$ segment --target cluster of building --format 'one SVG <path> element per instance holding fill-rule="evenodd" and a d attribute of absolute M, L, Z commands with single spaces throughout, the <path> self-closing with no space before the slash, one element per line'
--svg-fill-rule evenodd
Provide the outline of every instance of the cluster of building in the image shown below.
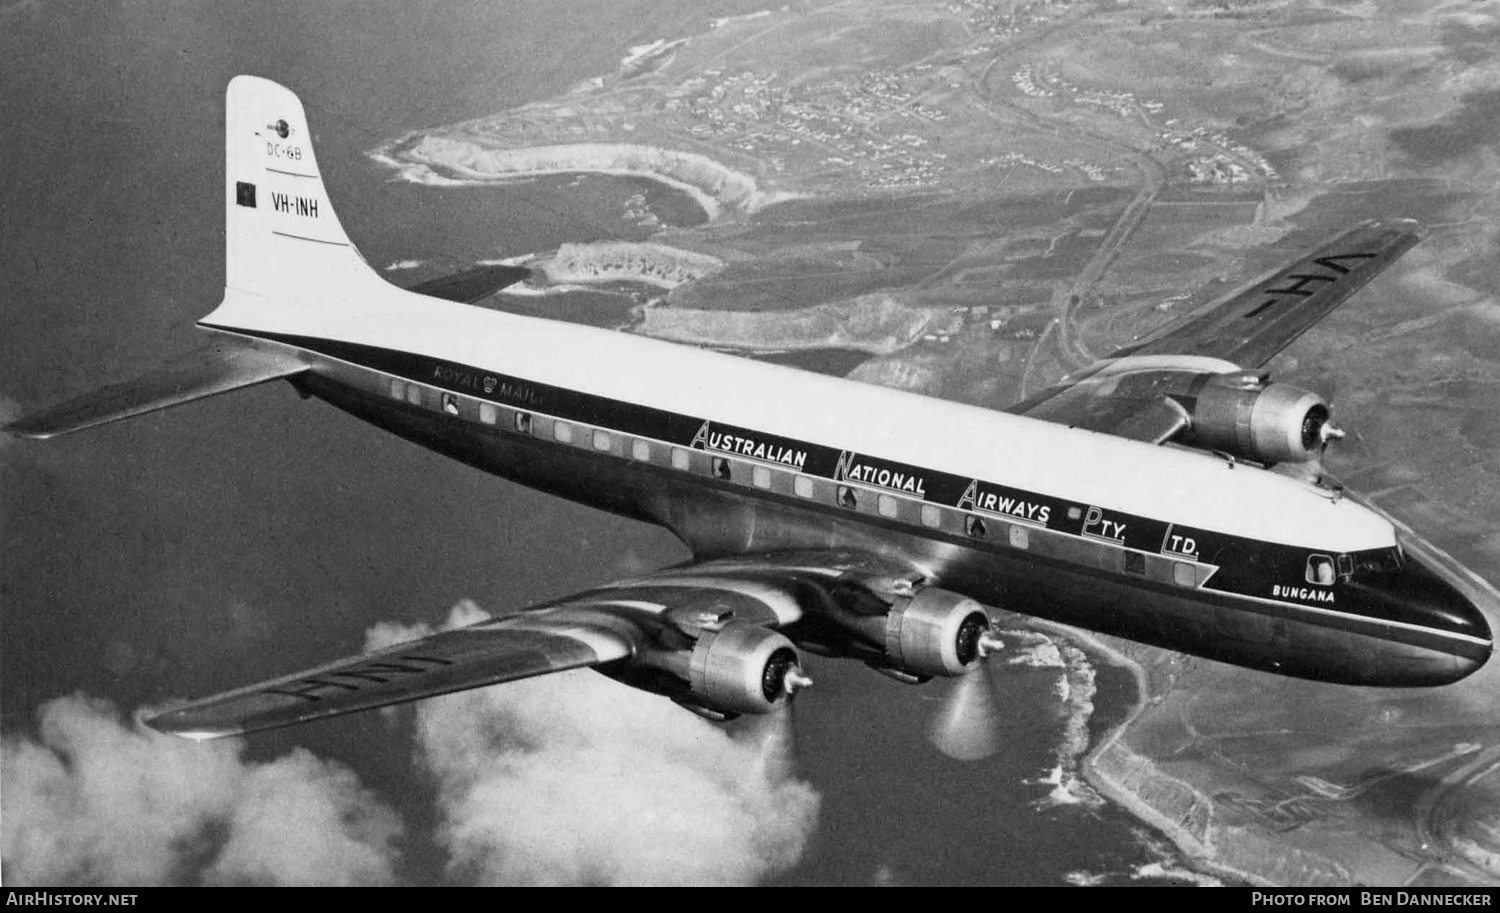
<path fill-rule="evenodd" d="M 1011 326 L 1013 319 L 1036 313 L 1040 306 L 1022 305 L 976 305 L 972 306 L 957 306 L 952 309 L 953 319 L 943 326 L 934 322 L 922 336 L 922 341 L 941 345 L 950 343 L 966 330 L 988 332 L 999 337 L 1019 340 L 1034 339 L 1039 334 L 1033 325 Z"/>
<path fill-rule="evenodd" d="M 1064 173 L 1069 169 L 1075 169 L 1084 174 L 1092 182 L 1103 182 L 1108 178 L 1104 167 L 1082 159 L 1072 158 L 1056 162 L 1051 162 L 1039 159 L 1017 152 L 1011 152 L 1003 155 L 981 159 L 979 164 L 999 167 L 1021 165 L 1025 165 L 1042 171 L 1049 174 L 1059 175 Z"/>
<path fill-rule="evenodd" d="M 1172 118 L 1156 133 L 1157 147 L 1192 154 L 1185 166 L 1189 179 L 1195 183 L 1238 184 L 1258 179 L 1277 180 L 1278 175 L 1274 167 L 1255 151 L 1206 126 L 1183 130 Z M 1036 98 L 1063 97 L 1075 103 L 1097 106 L 1124 118 L 1139 118 L 1149 124 L 1151 115 L 1161 114 L 1165 107 L 1163 102 L 1137 99 L 1133 93 L 1081 88 L 1068 83 L 1054 74 L 1040 73 L 1034 65 L 1029 64 L 1019 68 L 1012 76 L 1012 81 L 1022 94 Z M 1080 167 L 1094 180 L 1104 180 L 1103 172 L 1095 166 Z M 1050 172 L 1055 169 L 1027 161 Z"/>
<path fill-rule="evenodd" d="M 936 182 L 945 170 L 945 155 L 929 150 L 929 140 L 915 132 L 873 129 L 877 122 L 905 119 L 936 121 L 947 118 L 946 112 L 916 100 L 900 73 L 890 70 L 867 72 L 857 79 L 822 82 L 791 88 L 776 84 L 776 75 L 708 70 L 682 84 L 664 104 L 665 112 L 688 120 L 684 132 L 755 156 L 777 167 L 792 150 L 815 156 L 825 166 L 855 169 L 862 180 L 873 186 L 921 186 Z"/>
<path fill-rule="evenodd" d="M 960 15 L 973 38 L 957 59 L 902 68 L 888 68 L 790 86 L 775 73 L 723 67 L 707 69 L 668 89 L 661 110 L 666 128 L 754 158 L 774 173 L 808 168 L 840 172 L 846 180 L 869 187 L 916 188 L 938 184 L 951 169 L 947 155 L 934 149 L 927 127 L 951 116 L 945 109 L 921 99 L 925 93 L 961 89 L 961 60 L 992 52 L 1027 27 L 1047 20 L 1054 4 L 1043 0 L 952 0 L 949 10 Z M 523 108 L 485 125 L 485 132 L 510 146 L 593 140 L 629 106 L 615 97 L 595 112 L 581 97 L 575 105 L 543 111 Z M 1073 169 L 1095 182 L 1107 181 L 1106 169 L 1085 160 L 1041 161 L 1017 152 L 986 161 L 990 164 L 1024 164 L 1054 175 Z M 671 57 L 684 40 L 638 45 L 621 65 L 625 71 Z M 1126 94 L 1082 92 L 1069 88 L 1084 103 L 1118 105 L 1134 101 Z M 1050 94 L 1053 90 L 1039 86 L 1029 66 L 1015 74 L 1018 87 L 1029 94 Z M 647 208 L 632 205 L 629 217 L 650 220 Z"/>
<path fill-rule="evenodd" d="M 1053 74 L 1038 74 L 1034 66 L 1029 64 L 1017 70 L 1012 77 L 1012 81 L 1023 94 L 1033 97 L 1044 98 L 1062 96 L 1076 103 L 1100 107 L 1124 118 L 1133 118 L 1158 113 L 1166 107 L 1161 102 L 1138 100 L 1133 93 L 1084 88 L 1070 84 Z"/>
<path fill-rule="evenodd" d="M 1279 173 L 1266 159 L 1251 149 L 1221 133 L 1202 126 L 1183 131 L 1174 119 L 1166 122 L 1167 129 L 1158 132 L 1156 137 L 1159 147 L 1168 148 L 1193 155 L 1187 166 L 1191 180 L 1202 182 L 1221 183 L 1247 182 L 1256 177 L 1269 181 L 1279 180 Z"/>
<path fill-rule="evenodd" d="M 1248 171 L 1238 162 L 1226 155 L 1221 154 L 1191 159 L 1184 164 L 1189 180 L 1194 183 L 1204 183 L 1225 185 L 1247 183 L 1251 177 Z"/>
<path fill-rule="evenodd" d="M 945 6 L 949 12 L 962 18 L 969 33 L 976 36 L 989 36 L 993 41 L 985 46 L 986 50 L 1021 33 L 1029 26 L 1046 21 L 1050 18 L 1043 11 L 1055 5 L 1051 0 L 1033 0 L 1029 3 L 1022 0 L 954 0 Z"/>

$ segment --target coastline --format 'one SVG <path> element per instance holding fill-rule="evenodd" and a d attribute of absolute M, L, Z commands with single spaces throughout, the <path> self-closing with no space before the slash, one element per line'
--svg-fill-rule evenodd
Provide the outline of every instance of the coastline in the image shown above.
<path fill-rule="evenodd" d="M 1080 765 L 1086 780 L 1099 794 L 1166 837 L 1192 866 L 1209 875 L 1255 886 L 1350 887 L 1357 880 L 1340 864 L 1319 854 L 1281 842 L 1273 842 L 1271 836 L 1246 828 L 1216 825 L 1214 800 L 1183 780 L 1162 771 L 1152 759 L 1126 744 L 1130 728 L 1153 710 L 1159 696 L 1152 692 L 1150 675 L 1143 664 L 1090 632 L 1038 620 L 1038 626 L 1065 633 L 1111 664 L 1129 671 L 1136 683 L 1136 702 L 1123 719 L 1104 734 Z"/>
<path fill-rule="evenodd" d="M 562 244 L 552 256 L 533 256 L 526 259 L 525 265 L 539 270 L 550 285 L 580 285 L 634 282 L 670 290 L 680 285 L 712 274 L 725 266 L 725 261 L 712 255 L 652 242 L 602 241 L 598 242 Z"/>
<path fill-rule="evenodd" d="M 875 293 L 848 300 L 786 311 L 720 311 L 667 307 L 639 308 L 639 319 L 631 331 L 647 336 L 704 347 L 750 351 L 784 352 L 833 348 L 863 351 L 873 355 L 888 355 L 906 348 L 920 339 L 935 317 L 929 309 L 908 306 L 893 296 Z"/>
<path fill-rule="evenodd" d="M 449 186 L 517 181 L 559 174 L 589 173 L 654 181 L 691 197 L 712 223 L 730 214 L 748 215 L 773 204 L 802 196 L 788 191 L 764 190 L 754 176 L 734 169 L 706 155 L 643 144 L 594 142 L 506 148 L 490 146 L 481 138 L 470 135 L 410 134 L 372 150 L 368 155 L 376 162 L 396 170 L 400 180 Z"/>
<path fill-rule="evenodd" d="M 1149 710 L 1152 697 L 1149 676 L 1141 663 L 1086 630 L 1032 618 L 1033 625 L 1079 643 L 1087 652 L 1132 675 L 1136 688 L 1136 698 L 1123 717 L 1107 731 L 1081 761 L 1080 769 L 1087 783 L 1105 799 L 1166 837 L 1192 866 L 1209 875 L 1270 887 L 1274 883 L 1256 874 L 1224 864 L 1216 852 L 1212 825 L 1213 801 L 1181 781 L 1159 771 L 1151 761 L 1122 743 L 1130 726 Z"/>

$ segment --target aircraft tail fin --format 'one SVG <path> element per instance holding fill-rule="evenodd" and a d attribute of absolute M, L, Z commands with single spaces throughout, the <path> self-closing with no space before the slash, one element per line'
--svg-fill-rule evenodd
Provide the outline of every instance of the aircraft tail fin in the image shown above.
<path fill-rule="evenodd" d="M 373 283 L 386 284 L 353 247 L 336 214 L 316 162 L 309 122 L 296 93 L 265 78 L 241 75 L 231 80 L 226 93 L 226 298 L 236 292 L 276 299 L 295 299 L 310 306 L 355 298 Z"/>
<path fill-rule="evenodd" d="M 332 310 L 359 311 L 375 300 L 399 300 L 404 293 L 384 281 L 360 256 L 340 224 L 319 171 L 303 106 L 291 90 L 263 78 L 241 75 L 231 80 L 226 93 L 226 268 L 224 301 L 199 323 L 207 329 L 232 331 L 280 326 L 288 314 Z M 230 337 L 171 361 L 139 378 L 107 386 L 0 426 L 0 432 L 45 439 L 311 370 L 295 352 Z M 474 295 L 477 278 L 437 289 L 450 295 Z M 484 282 L 498 286 L 505 277 L 486 277 Z"/>

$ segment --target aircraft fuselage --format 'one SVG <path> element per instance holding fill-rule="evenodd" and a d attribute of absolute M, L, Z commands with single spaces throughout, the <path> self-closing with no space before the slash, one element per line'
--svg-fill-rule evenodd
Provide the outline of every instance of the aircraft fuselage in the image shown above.
<path fill-rule="evenodd" d="M 250 334 L 294 347 L 315 359 L 318 368 L 297 381 L 302 390 L 391 432 L 489 472 L 581 503 L 664 526 L 684 541 L 698 558 L 834 549 L 902 556 L 931 580 L 984 603 L 1238 665 L 1318 680 L 1361 685 L 1420 686 L 1453 682 L 1481 666 L 1491 651 L 1488 625 L 1441 558 L 1422 560 L 1376 533 L 1369 549 L 1349 550 L 1347 542 L 1278 542 L 1181 522 L 1181 492 L 1163 492 L 1156 512 L 1127 511 L 1009 484 L 1002 459 L 983 477 L 961 475 L 824 440 L 804 439 L 564 387 L 412 352 L 305 336 Z M 1367 539 L 1384 521 L 1364 506 L 1278 478 L 1289 499 L 1319 499 L 1324 510 L 1343 512 Z M 1255 466 L 1234 466 L 1210 455 L 1182 455 L 1222 465 L 1225 486 L 1271 474 Z M 807 374 L 811 386 L 844 390 L 851 404 L 872 387 Z M 1072 431 L 1081 447 L 1118 444 L 1088 432 Z M 800 372 L 740 361 L 754 372 Z M 592 334 L 587 328 L 565 327 L 550 332 Z"/>

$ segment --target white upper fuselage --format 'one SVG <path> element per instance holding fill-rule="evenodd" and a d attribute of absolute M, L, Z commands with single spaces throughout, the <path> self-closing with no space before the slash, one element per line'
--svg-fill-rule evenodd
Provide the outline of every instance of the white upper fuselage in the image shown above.
<path fill-rule="evenodd" d="M 1349 499 L 1338 499 L 1299 480 L 1207 454 L 1141 443 L 1037 420 L 612 331 L 515 315 L 424 297 L 388 285 L 362 284 L 361 294 L 346 306 L 288 298 L 268 299 L 233 291 L 205 323 L 247 330 L 328 339 L 417 354 L 571 390 L 688 415 L 948 473 L 981 479 L 1126 513 L 1263 541 L 1339 553 L 1394 546 L 1396 534 L 1388 520 Z"/>

